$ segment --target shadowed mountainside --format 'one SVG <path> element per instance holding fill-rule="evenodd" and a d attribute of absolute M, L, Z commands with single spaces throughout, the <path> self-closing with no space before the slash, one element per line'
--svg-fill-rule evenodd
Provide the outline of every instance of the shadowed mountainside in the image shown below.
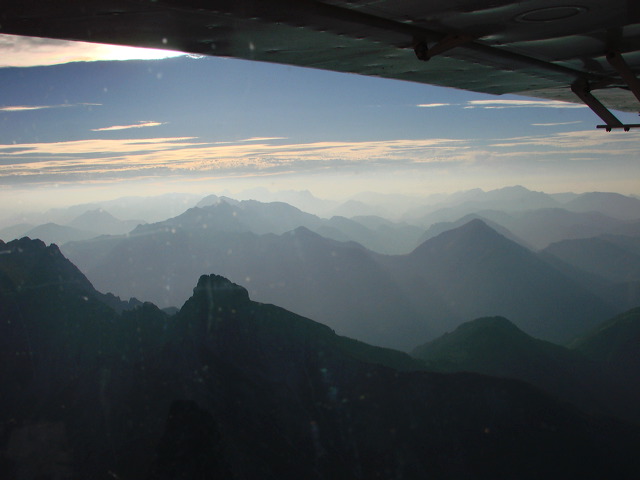
<path fill-rule="evenodd" d="M 471 374 L 445 375 L 425 372 L 405 354 L 377 348 L 336 336 L 329 328 L 274 306 L 252 302 L 245 289 L 217 275 L 204 275 L 176 317 L 169 317 L 149 303 L 119 314 L 87 294 L 87 282 L 76 275 L 60 284 L 18 266 L 36 263 L 21 260 L 3 263 L 0 287 L 0 332 L 2 397 L 3 427 L 1 472 L 4 478 L 135 478 L 160 479 L 233 477 L 241 479 L 474 478 L 635 478 L 640 467 L 636 453 L 640 443 L 638 427 L 587 415 L 523 383 Z M 44 270 L 71 269 L 58 253 L 38 242 L 11 243 L 2 245 L 3 257 L 42 255 L 38 262 Z"/>
<path fill-rule="evenodd" d="M 464 318 L 500 315 L 509 318 L 520 328 L 531 335 L 556 342 L 566 342 L 616 313 L 613 308 L 542 260 L 532 252 L 497 233 L 480 220 L 475 219 L 459 228 L 448 231 L 424 243 L 409 255 L 400 257 L 387 264 L 402 287 L 410 298 L 418 298 L 421 286 L 426 285 L 434 289 L 447 306 Z M 452 329 L 452 324 L 438 326 L 437 330 L 444 332 Z"/>
<path fill-rule="evenodd" d="M 635 398 L 640 398 L 640 385 L 637 380 L 640 376 L 640 308 L 635 308 L 617 316 L 598 326 L 588 333 L 572 342 L 570 347 L 594 361 L 605 366 L 609 372 L 622 382 L 628 386 Z"/>
<path fill-rule="evenodd" d="M 464 323 L 452 332 L 417 348 L 412 352 L 413 356 L 424 361 L 428 369 L 443 372 L 473 372 L 522 380 L 539 387 L 587 410 L 619 416 L 636 422 L 640 420 L 636 407 L 640 396 L 628 388 L 629 377 L 622 382 L 618 377 L 625 368 L 621 364 L 605 363 L 595 355 L 588 356 L 581 349 L 571 349 L 533 338 L 525 333 L 504 317 L 485 317 Z M 606 342 L 599 350 L 613 355 L 620 349 Z M 636 343 L 632 348 L 636 357 L 640 351 L 640 345 Z M 627 354 L 631 353 L 631 348 L 627 347 Z M 640 373 L 636 365 L 635 373 Z"/>
<path fill-rule="evenodd" d="M 260 301 L 278 304 L 288 309 L 323 322 L 340 333 L 379 345 L 405 349 L 413 348 L 417 338 L 427 340 L 432 334 L 428 321 L 436 315 L 454 317 L 435 296 L 430 296 L 426 288 L 420 295 L 430 302 L 430 311 L 419 312 L 377 261 L 373 253 L 356 244 L 332 241 L 303 228 L 280 235 L 256 235 L 252 233 L 220 233 L 209 229 L 187 230 L 177 229 L 113 240 L 114 245 L 105 249 L 102 245 L 108 240 L 100 239 L 91 243 L 100 248 L 84 250 L 82 258 L 99 259 L 99 264 L 85 271 L 98 288 L 118 293 L 135 292 L 136 297 L 149 299 L 163 307 L 182 304 L 189 296 L 191 283 L 204 272 L 215 271 L 237 282 L 246 284 L 253 297 Z"/>
<path fill-rule="evenodd" d="M 567 240 L 549 245 L 543 252 L 552 255 L 569 264 L 589 273 L 595 274 L 611 282 L 620 283 L 632 281 L 640 281 L 640 237 L 616 235 L 602 235 L 596 237 L 572 240 Z"/>

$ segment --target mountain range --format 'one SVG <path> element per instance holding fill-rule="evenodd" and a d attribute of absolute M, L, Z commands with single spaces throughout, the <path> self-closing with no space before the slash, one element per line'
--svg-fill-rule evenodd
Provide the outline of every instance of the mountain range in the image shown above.
<path fill-rule="evenodd" d="M 2 394 L 0 404 L 3 420 L 0 473 L 5 478 L 96 478 L 189 479 L 222 478 L 256 479 L 461 478 L 487 479 L 546 478 L 636 478 L 640 468 L 637 453 L 640 443 L 640 427 L 617 420 L 591 415 L 522 382 L 467 373 L 443 374 L 426 372 L 419 362 L 402 353 L 370 346 L 337 335 L 329 328 L 275 306 L 252 302 L 246 289 L 218 275 L 203 275 L 177 315 L 170 317 L 149 302 L 119 313 L 101 302 L 85 277 L 52 246 L 26 239 L 0 244 L 0 342 Z"/>
<path fill-rule="evenodd" d="M 157 230 L 177 228 L 188 229 L 209 229 L 218 232 L 251 232 L 257 234 L 265 234 L 269 233 L 280 234 L 302 227 L 318 233 L 327 238 L 342 241 L 355 241 L 375 252 L 391 254 L 406 253 L 413 249 L 423 232 L 421 228 L 401 223 L 396 223 L 377 217 L 356 217 L 352 219 L 336 216 L 326 219 L 302 211 L 286 203 L 280 202 L 263 203 L 253 200 L 238 201 L 230 198 L 211 195 L 206 197 L 195 207 L 174 218 L 153 224 L 140 226 L 133 234 L 145 233 Z"/>
<path fill-rule="evenodd" d="M 432 225 L 421 238 L 423 241 L 437 234 L 463 224 L 478 217 L 505 236 L 531 249 L 540 250 L 552 243 L 564 240 L 594 237 L 598 235 L 616 233 L 630 228 L 629 222 L 621 220 L 596 212 L 574 212 L 561 208 L 545 208 L 518 212 L 507 212 L 492 210 L 480 210 L 474 213 L 466 215 L 453 222 L 441 222 Z"/>
<path fill-rule="evenodd" d="M 636 274 L 637 221 L 623 220 L 637 199 L 611 194 L 549 195 L 517 186 L 486 192 L 476 190 L 430 199 L 435 209 L 463 207 L 478 210 L 453 222 L 436 223 L 427 230 L 373 216 L 320 218 L 282 202 L 265 203 L 211 195 L 200 200 L 198 205 L 164 221 L 139 226 L 125 234 L 105 236 L 78 227 L 108 232 L 127 231 L 138 221 L 118 221 L 102 208 L 88 210 L 67 221 L 68 225 L 41 226 L 31 230 L 31 236 L 61 243 L 72 238 L 86 239 L 61 245 L 63 250 L 100 289 L 125 297 L 149 298 L 163 308 L 180 306 L 189 296 L 191 286 L 201 273 L 213 270 L 247 286 L 255 299 L 275 303 L 329 324 L 339 332 L 376 344 L 408 350 L 470 319 L 486 315 L 505 315 L 528 333 L 562 343 L 582 333 L 600 319 L 636 306 L 640 300 L 640 280 Z M 195 198 L 184 196 L 166 196 L 154 198 L 170 212 Z M 108 203 L 112 209 L 131 205 L 131 215 L 152 205 L 139 199 L 122 199 Z M 568 204 L 599 206 L 595 200 L 601 200 L 600 207 L 619 218 L 593 212 L 583 213 L 566 210 Z M 377 202 L 411 201 L 407 198 L 368 195 L 357 198 Z M 464 227 L 477 218 L 493 230 L 483 239 L 481 230 Z M 437 237 L 459 229 L 459 241 L 437 241 Z M 311 201 L 315 198 L 307 192 L 290 192 L 290 196 Z M 68 215 L 81 211 L 80 206 L 58 213 Z M 560 239 L 537 254 L 530 251 Z M 498 206 L 506 211 L 479 209 Z M 562 205 L 551 208 L 528 209 L 547 205 Z M 527 248 L 514 249 L 514 243 Z M 586 247 L 599 242 L 598 248 Z"/>
<path fill-rule="evenodd" d="M 640 199 L 611 192 L 593 192 L 580 194 L 554 195 L 529 190 L 521 186 L 512 186 L 485 192 L 479 189 L 460 192 L 444 197 L 438 202 L 428 205 L 413 208 L 406 212 L 403 219 L 411 223 L 427 227 L 433 223 L 454 221 L 466 215 L 488 210 L 500 211 L 509 214 L 538 210 L 554 209 L 558 208 L 577 213 L 598 213 L 615 219 L 629 221 L 638 220 L 640 209 Z"/>
<path fill-rule="evenodd" d="M 529 333 L 549 340 L 568 341 L 619 310 L 526 249 L 500 235 L 478 219 L 428 240 L 408 255 L 379 255 L 355 243 L 332 241 L 303 227 L 281 234 L 257 234 L 251 231 L 283 230 L 296 223 L 299 210 L 279 204 L 241 203 L 237 205 L 221 202 L 211 206 L 191 209 L 184 214 L 164 222 L 140 226 L 127 236 L 106 237 L 63 245 L 64 253 L 85 272 L 97 287 L 125 298 L 131 296 L 148 299 L 163 307 L 182 304 L 189 296 L 191 283 L 204 271 L 215 271 L 236 282 L 245 284 L 253 297 L 260 301 L 274 303 L 327 324 L 341 333 L 378 345 L 408 350 L 447 331 L 466 320 L 485 315 L 505 315 Z"/>
<path fill-rule="evenodd" d="M 77 241 L 89 239 L 102 235 L 121 235 L 129 232 L 142 222 L 135 220 L 119 220 L 105 210 L 99 208 L 94 210 L 87 210 L 64 225 L 50 222 L 35 226 L 27 223 L 19 224 L 4 228 L 0 230 L 0 237 L 9 240 L 25 237 L 36 238 L 49 243 L 63 244 L 72 241 Z"/>

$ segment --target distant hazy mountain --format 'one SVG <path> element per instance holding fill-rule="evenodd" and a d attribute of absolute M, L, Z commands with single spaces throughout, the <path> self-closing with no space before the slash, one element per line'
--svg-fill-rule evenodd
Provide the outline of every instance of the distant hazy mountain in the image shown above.
<path fill-rule="evenodd" d="M 139 231 L 129 237 L 96 240 L 88 243 L 79 242 L 65 246 L 65 251 L 87 274 L 97 288 L 121 295 L 148 299 L 163 307 L 182 304 L 189 296 L 193 279 L 207 271 L 216 271 L 235 281 L 244 283 L 257 300 L 276 304 L 329 325 L 340 333 L 378 345 L 407 349 L 433 336 L 430 326 L 433 316 L 455 318 L 427 288 L 422 289 L 421 298 L 429 302 L 429 311 L 419 311 L 378 263 L 374 254 L 357 244 L 331 241 L 302 227 L 282 235 L 258 235 L 248 232 L 227 232 L 216 229 L 187 229 L 176 225 L 172 230 L 156 230 L 144 234 Z"/>
<path fill-rule="evenodd" d="M 36 226 L 29 223 L 21 223 L 19 224 L 13 225 L 0 229 L 0 239 L 7 241 L 15 239 L 21 238 L 30 230 Z"/>
<path fill-rule="evenodd" d="M 603 192 L 592 192 L 582 194 L 565 204 L 563 208 L 574 211 L 581 212 L 599 212 L 615 218 L 631 220 L 638 220 L 640 217 L 640 199 L 626 196 L 617 193 Z"/>
<path fill-rule="evenodd" d="M 76 241 L 89 239 L 98 235 L 92 231 L 83 230 L 69 226 L 51 223 L 41 225 L 37 226 L 25 232 L 22 236 L 40 239 L 47 243 L 63 244 L 70 241 Z"/>
<path fill-rule="evenodd" d="M 351 199 L 339 205 L 331 210 L 331 215 L 334 216 L 348 217 L 363 216 L 377 216 L 389 218 L 393 215 L 382 206 L 372 205 L 356 200 Z"/>
<path fill-rule="evenodd" d="M 93 232 L 97 235 L 118 235 L 127 233 L 134 229 L 139 224 L 145 222 L 136 220 L 131 220 L 123 221 L 116 218 L 104 209 L 101 208 L 93 210 L 88 210 L 72 220 L 66 225 L 82 230 Z"/>
<path fill-rule="evenodd" d="M 334 334 L 329 328 L 275 306 L 253 302 L 245 289 L 217 275 L 203 275 L 178 314 L 170 318 L 150 303 L 120 314 L 86 294 L 88 290 L 54 278 L 60 277 L 54 268 L 47 283 L 29 277 L 40 272 L 14 268 L 11 279 L 0 269 L 0 381 L 3 387 L 0 408 L 3 431 L 0 442 L 5 461 L 0 463 L 1 478 L 99 478 L 106 477 L 162 479 L 203 478 L 283 479 L 428 478 L 527 478 L 634 479 L 640 465 L 637 455 L 640 432 L 638 427 L 588 415 L 524 383 L 469 374 L 444 375 L 419 371 L 420 365 L 402 353 L 372 347 Z M 30 246 L 0 256 L 14 262 L 16 256 L 57 254 L 36 241 Z M 16 288 L 15 278 L 23 278 L 31 288 Z"/>
<path fill-rule="evenodd" d="M 390 222 L 376 216 L 361 216 L 348 219 L 344 217 L 335 216 L 326 221 L 319 227 L 311 229 L 325 237 L 340 241 L 354 241 L 377 253 L 388 254 L 401 254 L 411 252 L 420 242 L 420 238 L 423 233 L 421 228 L 401 223 Z"/>
<path fill-rule="evenodd" d="M 635 221 L 630 221 L 626 222 L 619 226 L 609 233 L 627 236 L 631 236 L 640 237 L 640 219 Z"/>
<path fill-rule="evenodd" d="M 238 192 L 230 193 L 225 191 L 219 195 L 223 196 L 232 197 L 239 200 L 254 200 L 266 203 L 277 202 L 282 202 L 287 203 L 303 211 L 323 217 L 330 216 L 331 210 L 340 203 L 334 200 L 322 199 L 315 196 L 308 190 L 280 190 L 272 191 L 263 187 L 258 187 Z"/>
<path fill-rule="evenodd" d="M 438 222 L 451 222 L 467 215 L 486 210 L 495 210 L 507 212 L 519 212 L 544 208 L 555 208 L 561 205 L 557 200 L 542 192 L 531 191 L 521 186 L 512 186 L 486 192 L 478 189 L 453 195 L 439 204 L 422 210 L 417 209 L 410 212 L 404 217 L 406 221 L 427 227 Z"/>
<path fill-rule="evenodd" d="M 640 217 L 640 200 L 635 198 L 613 193 L 599 192 L 580 194 L 548 195 L 541 192 L 533 192 L 518 186 L 484 192 L 478 189 L 449 196 L 438 204 L 414 210 L 404 218 L 409 222 L 427 227 L 440 222 L 453 222 L 468 215 L 477 214 L 502 226 L 535 248 L 543 248 L 550 243 L 570 238 L 583 238 L 608 233 L 623 233 L 631 227 L 621 221 L 638 220 Z"/>
<path fill-rule="evenodd" d="M 605 235 L 597 237 L 564 241 L 551 244 L 543 252 L 552 255 L 567 263 L 587 272 L 598 275 L 612 282 L 617 283 L 640 281 L 640 237 L 634 237 L 611 235 Z"/>
<path fill-rule="evenodd" d="M 538 258 L 533 253 L 498 234 L 480 221 L 473 221 L 462 227 L 442 234 L 426 242 L 409 255 L 395 256 L 377 255 L 357 244 L 333 241 L 302 228 L 280 235 L 257 235 L 241 229 L 242 212 L 224 217 L 231 223 L 203 228 L 202 217 L 214 207 L 234 211 L 227 203 L 218 206 L 192 210 L 166 224 L 141 226 L 128 237 L 104 238 L 64 245 L 64 251 L 88 276 L 99 289 L 113 292 L 124 297 L 134 296 L 151 300 L 162 307 L 181 304 L 188 297 L 192 281 L 205 271 L 215 271 L 237 282 L 244 282 L 254 298 L 260 301 L 274 303 L 327 324 L 341 333 L 378 345 L 409 349 L 451 329 L 467 319 L 485 315 L 506 315 L 527 332 L 545 339 L 568 340 L 616 313 L 614 308 Z M 190 228 L 191 222 L 200 228 Z"/>
<path fill-rule="evenodd" d="M 475 219 L 481 220 L 491 228 L 505 237 L 512 241 L 528 248 L 531 248 L 527 241 L 514 235 L 511 231 L 504 227 L 500 222 L 507 223 L 509 215 L 503 212 L 487 211 L 480 212 L 467 215 L 453 222 L 439 222 L 432 225 L 422 234 L 420 244 L 445 232 L 462 226 Z M 488 220 L 487 216 L 498 217 L 497 221 Z"/>
<path fill-rule="evenodd" d="M 571 192 L 564 192 L 562 193 L 553 193 L 549 194 L 552 198 L 563 204 L 578 197 L 580 194 L 575 193 Z"/>
<path fill-rule="evenodd" d="M 398 258 L 398 263 L 392 266 L 405 289 L 414 291 L 413 296 L 418 296 L 421 286 L 427 285 L 434 289 L 451 309 L 464 319 L 500 315 L 509 318 L 524 331 L 536 337 L 559 342 L 567 341 L 606 318 L 616 313 L 613 308 L 539 258 L 532 252 L 497 233 L 480 220 L 476 219 L 456 229 L 448 231 L 424 243 L 409 255 Z M 443 332 L 450 329 L 450 325 L 441 327 Z"/>
<path fill-rule="evenodd" d="M 306 213 L 290 205 L 280 202 L 264 203 L 251 200 L 237 202 L 223 197 L 211 205 L 200 208 L 195 207 L 174 218 L 159 223 L 141 226 L 134 231 L 135 235 L 156 231 L 177 228 L 191 230 L 209 230 L 219 232 L 252 232 L 258 234 L 274 233 L 281 234 L 301 226 L 317 227 L 321 224 L 322 220 L 314 215 Z"/>
<path fill-rule="evenodd" d="M 305 227 L 326 237 L 340 241 L 355 241 L 374 251 L 385 254 L 407 253 L 415 248 L 420 229 L 416 227 L 386 221 L 385 226 L 373 229 L 367 227 L 358 222 L 342 217 L 335 217 L 324 219 L 302 211 L 283 202 L 264 203 L 253 200 L 238 201 L 224 197 L 212 195 L 206 197 L 195 207 L 176 217 L 166 221 L 139 227 L 133 235 L 178 228 L 193 230 L 207 229 L 218 232 L 250 232 L 258 234 L 276 233 L 281 234 L 299 227 Z"/>
<path fill-rule="evenodd" d="M 37 222 L 54 222 L 66 224 L 85 212 L 89 210 L 105 209 L 118 219 L 151 222 L 161 221 L 175 216 L 194 206 L 203 196 L 197 195 L 177 193 L 172 193 L 155 196 L 135 196 L 123 197 L 112 200 L 102 201 L 75 205 L 68 207 L 51 209 L 40 216 Z"/>
<path fill-rule="evenodd" d="M 537 249 L 543 248 L 554 242 L 567 239 L 580 238 L 586 238 L 602 234 L 609 233 L 622 226 L 623 222 L 598 212 L 571 212 L 567 210 L 558 208 L 540 209 L 530 211 L 513 213 L 496 221 L 508 229 L 520 238 L 524 239 Z M 488 218 L 493 218 L 489 213 Z"/>
<path fill-rule="evenodd" d="M 226 199 L 227 197 L 221 197 L 217 195 L 213 194 L 205 196 L 194 206 L 199 208 L 206 207 L 219 204 L 222 200 L 224 198 Z M 227 203 L 232 203 L 229 201 L 227 201 Z M 230 200 L 232 199 L 227 199 Z"/>
<path fill-rule="evenodd" d="M 426 235 L 432 236 L 454 226 L 458 226 L 474 218 L 480 218 L 500 233 L 522 245 L 537 249 L 542 249 L 551 243 L 567 239 L 580 238 L 585 238 L 630 228 L 628 223 L 596 212 L 571 212 L 567 210 L 558 208 L 546 208 L 520 212 L 506 212 L 491 210 L 482 210 L 461 218 L 454 222 L 445 222 L 432 225 Z"/>
<path fill-rule="evenodd" d="M 543 208 L 550 208 L 558 206 L 558 202 L 549 195 L 543 192 L 532 191 L 518 185 L 519 186 L 506 187 L 489 191 L 474 197 L 472 201 L 484 204 L 486 209 L 494 209 L 512 211 L 525 211 Z"/>
<path fill-rule="evenodd" d="M 410 210 L 420 208 L 437 203 L 448 196 L 447 194 L 414 195 L 392 194 L 373 192 L 361 192 L 351 197 L 352 200 L 368 205 L 380 207 L 390 215 L 389 219 L 398 220 Z"/>

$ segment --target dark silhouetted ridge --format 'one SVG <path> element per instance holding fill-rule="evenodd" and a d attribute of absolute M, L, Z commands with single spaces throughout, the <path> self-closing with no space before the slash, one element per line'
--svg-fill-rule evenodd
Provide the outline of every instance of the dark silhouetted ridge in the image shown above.
<path fill-rule="evenodd" d="M 79 478 L 123 478 L 157 480 L 232 478 L 251 480 L 345 480 L 383 478 L 422 479 L 426 478 L 513 479 L 529 478 L 636 479 L 640 429 L 631 425 L 589 415 L 524 383 L 472 374 L 447 375 L 420 371 L 421 363 L 399 352 L 377 348 L 336 335 L 330 328 L 278 307 L 249 300 L 246 289 L 217 275 L 202 275 L 189 301 L 171 318 L 149 302 L 119 315 L 101 302 L 55 284 L 42 290 L 26 289 L 0 294 L 0 382 L 3 386 L 0 407 L 2 425 L 0 478 L 33 478 L 22 474 L 37 465 L 39 478 Z M 24 261 L 13 271 L 14 276 L 26 275 Z M 34 255 L 44 249 L 35 243 Z"/>
<path fill-rule="evenodd" d="M 103 294 L 95 290 L 91 283 L 80 270 L 63 255 L 57 245 L 53 244 L 48 246 L 40 240 L 25 237 L 6 243 L 0 241 L 0 289 L 6 291 L 37 290 L 65 289 L 80 297 L 92 297 L 118 311 L 128 310 L 142 303 L 133 297 L 128 301 L 123 301 L 118 297 L 111 294 Z"/>
<path fill-rule="evenodd" d="M 623 369 L 630 365 L 634 364 L 638 374 L 640 374 L 640 306 L 619 315 L 600 325 L 585 335 L 572 342 L 570 346 L 595 360 L 612 365 L 617 365 Z"/>
<path fill-rule="evenodd" d="M 415 349 L 411 355 L 424 361 L 429 369 L 446 372 L 475 372 L 490 375 L 518 379 L 534 385 L 590 411 L 617 416 L 635 421 L 639 417 L 629 409 L 631 394 L 622 383 L 612 378 L 610 369 L 604 369 L 578 352 L 531 337 L 516 327 L 512 322 L 502 317 L 488 317 L 474 320 L 461 325 L 453 331 Z"/>
<path fill-rule="evenodd" d="M 71 285 L 86 291 L 93 291 L 93 287 L 87 278 L 81 273 L 79 269 L 65 258 L 55 244 L 47 245 L 39 239 L 31 239 L 27 237 L 5 243 L 0 240 L 0 268 L 17 289 L 30 288 L 54 284 Z"/>

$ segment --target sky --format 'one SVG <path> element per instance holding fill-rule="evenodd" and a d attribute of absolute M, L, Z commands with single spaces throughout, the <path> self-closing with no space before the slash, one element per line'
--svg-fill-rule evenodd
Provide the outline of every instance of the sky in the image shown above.
<path fill-rule="evenodd" d="M 400 81 L 216 57 L 197 57 L 163 52 L 0 35 L 0 203 L 7 209 L 74 204 L 122 196 L 173 192 L 214 193 L 252 188 L 308 190 L 321 198 L 344 198 L 361 191 L 423 195 L 481 187 L 486 190 L 514 185 L 547 192 L 611 191 L 640 195 L 640 131 L 607 133 L 594 127 L 601 122 L 586 106 L 515 96 L 495 96 Z M 637 123 L 637 115 L 615 112 L 623 122 Z"/>

